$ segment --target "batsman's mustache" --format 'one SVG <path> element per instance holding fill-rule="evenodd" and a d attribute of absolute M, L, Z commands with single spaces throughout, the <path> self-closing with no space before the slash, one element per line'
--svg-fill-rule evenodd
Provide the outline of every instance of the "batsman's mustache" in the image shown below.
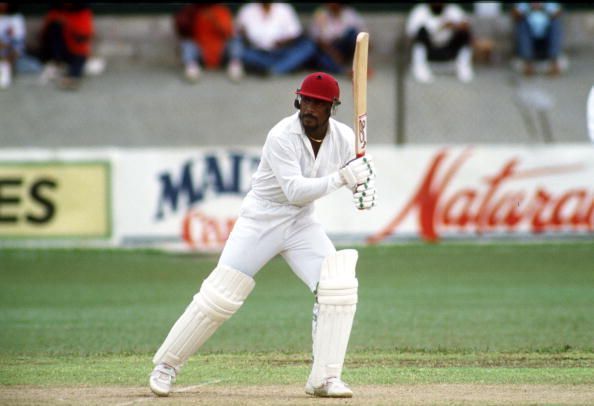
<path fill-rule="evenodd" d="M 305 113 L 301 113 L 300 117 L 301 117 L 302 120 L 307 118 L 312 119 L 317 119 L 317 117 L 311 114 Z"/>

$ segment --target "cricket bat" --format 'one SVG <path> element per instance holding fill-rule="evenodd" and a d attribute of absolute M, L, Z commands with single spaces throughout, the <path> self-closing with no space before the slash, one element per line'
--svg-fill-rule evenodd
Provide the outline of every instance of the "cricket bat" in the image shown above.
<path fill-rule="evenodd" d="M 361 32 L 357 35 L 355 52 L 353 59 L 353 86 L 354 108 L 354 125 L 353 129 L 355 134 L 355 148 L 357 157 L 361 157 L 365 155 L 367 143 L 367 82 L 369 33 L 365 32 Z"/>
<path fill-rule="evenodd" d="M 590 88 L 590 94 L 588 97 L 588 102 L 587 106 L 589 106 L 586 108 L 587 114 L 586 112 L 588 123 L 588 134 L 590 135 L 590 139 L 594 142 L 594 87 L 593 85 L 591 90 Z"/>

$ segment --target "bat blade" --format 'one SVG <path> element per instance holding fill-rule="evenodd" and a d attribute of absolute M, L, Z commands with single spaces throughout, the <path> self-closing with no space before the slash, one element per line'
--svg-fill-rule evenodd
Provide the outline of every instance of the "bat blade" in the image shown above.
<path fill-rule="evenodd" d="M 353 60 L 353 86 L 354 108 L 354 127 L 356 156 L 360 157 L 365 155 L 367 144 L 367 79 L 369 35 L 367 32 L 360 32 L 357 37 L 355 52 Z"/>
<path fill-rule="evenodd" d="M 594 87 L 593 85 L 591 90 L 590 88 L 590 94 L 588 97 L 587 111 L 588 129 L 588 134 L 590 135 L 590 139 L 594 142 Z"/>

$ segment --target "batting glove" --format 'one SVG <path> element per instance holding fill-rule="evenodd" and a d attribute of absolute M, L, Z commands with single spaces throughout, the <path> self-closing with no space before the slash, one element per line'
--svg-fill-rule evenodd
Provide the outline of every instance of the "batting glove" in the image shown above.
<path fill-rule="evenodd" d="M 357 186 L 358 185 L 367 183 L 371 181 L 375 178 L 375 170 L 372 157 L 368 155 L 355 159 L 338 171 L 345 185 L 354 191 Z"/>
<path fill-rule="evenodd" d="M 376 195 L 376 191 L 374 182 L 373 180 L 363 184 L 358 185 L 353 193 L 353 200 L 355 205 L 357 209 L 362 210 L 368 210 L 377 205 Z"/>

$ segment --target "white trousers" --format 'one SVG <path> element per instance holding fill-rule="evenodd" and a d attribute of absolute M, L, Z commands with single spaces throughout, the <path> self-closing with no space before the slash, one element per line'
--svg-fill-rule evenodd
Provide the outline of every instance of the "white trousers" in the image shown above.
<path fill-rule="evenodd" d="M 320 275 L 320 271 L 324 258 L 337 251 L 320 224 L 312 218 L 313 207 L 299 207 L 276 204 L 256 199 L 249 195 L 244 202 L 238 219 L 227 241 L 219 260 L 219 265 L 226 265 L 252 277 L 268 262 L 278 254 L 282 256 L 293 271 L 309 288 L 313 292 L 316 288 Z"/>

